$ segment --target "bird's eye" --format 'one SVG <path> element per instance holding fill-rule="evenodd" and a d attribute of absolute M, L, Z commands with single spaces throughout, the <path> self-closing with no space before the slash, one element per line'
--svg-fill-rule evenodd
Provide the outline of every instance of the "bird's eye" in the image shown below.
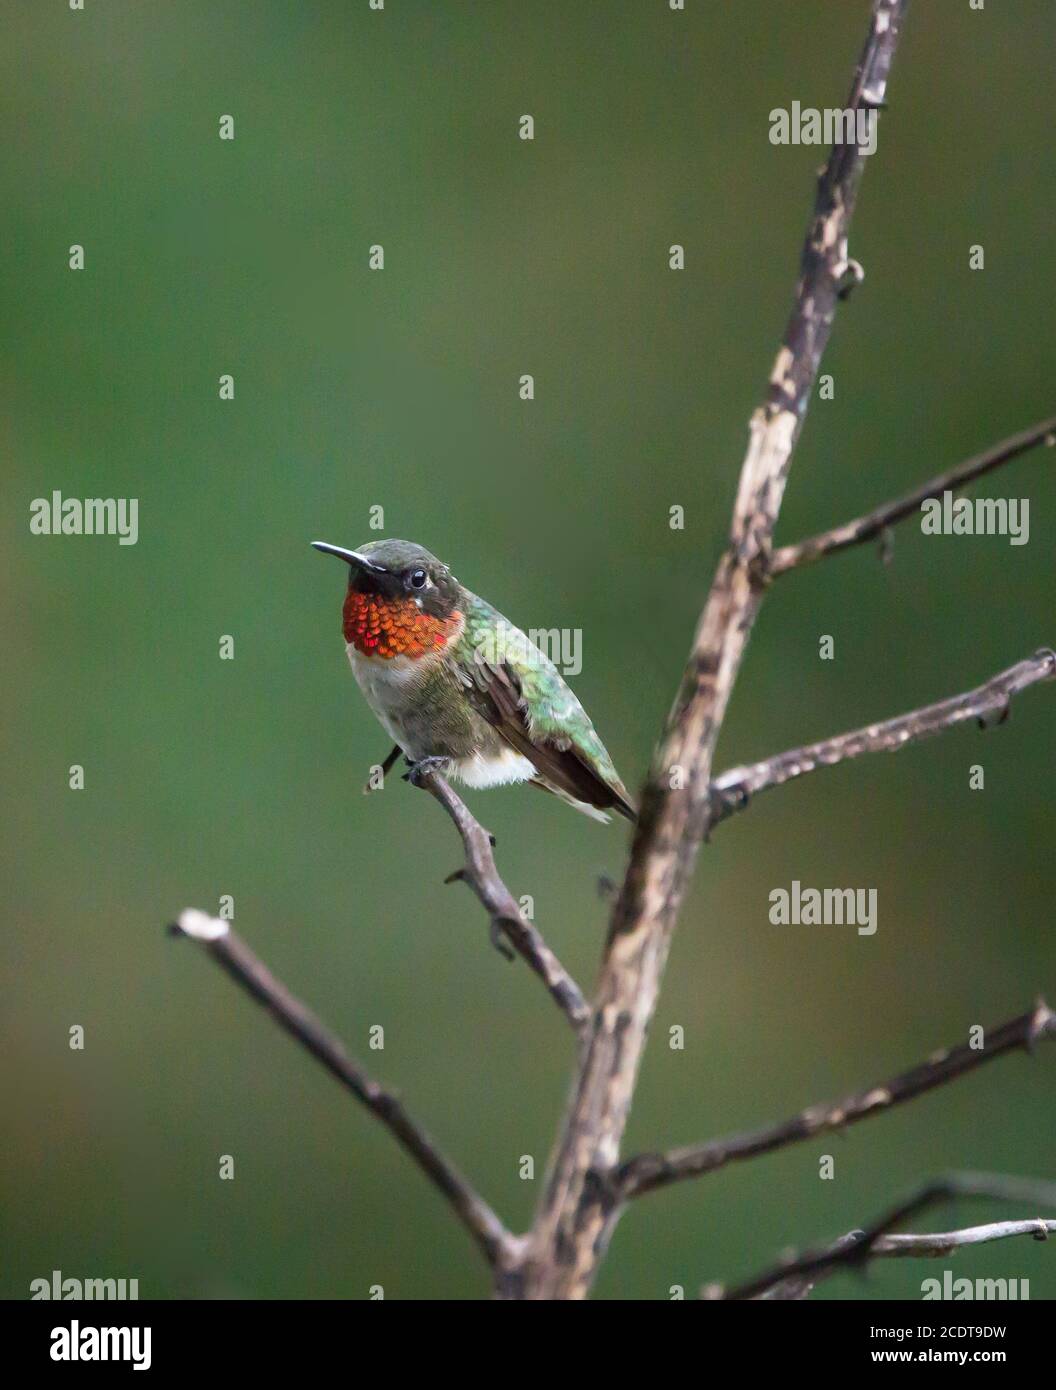
<path fill-rule="evenodd" d="M 418 568 L 410 572 L 409 581 L 411 587 L 415 589 L 422 589 L 425 585 L 428 577 L 424 569 Z"/>

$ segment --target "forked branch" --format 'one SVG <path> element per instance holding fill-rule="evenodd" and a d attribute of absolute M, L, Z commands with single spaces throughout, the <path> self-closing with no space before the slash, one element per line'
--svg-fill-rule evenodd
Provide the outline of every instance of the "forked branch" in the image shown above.
<path fill-rule="evenodd" d="M 712 1285 L 703 1296 L 728 1300 L 763 1299 L 797 1299 L 805 1297 L 818 1281 L 842 1268 L 860 1268 L 875 1257 L 908 1256 L 941 1257 L 966 1246 L 1023 1235 L 1043 1240 L 1056 1233 L 1056 1221 L 1038 1217 L 999 1222 L 940 1233 L 892 1235 L 893 1228 L 937 1205 L 960 1197 L 1011 1200 L 1039 1207 L 1056 1207 L 1056 1184 L 1000 1175 L 966 1173 L 949 1175 L 930 1182 L 911 1197 L 888 1211 L 865 1230 L 852 1231 L 829 1245 L 782 1262 L 728 1291 Z"/>

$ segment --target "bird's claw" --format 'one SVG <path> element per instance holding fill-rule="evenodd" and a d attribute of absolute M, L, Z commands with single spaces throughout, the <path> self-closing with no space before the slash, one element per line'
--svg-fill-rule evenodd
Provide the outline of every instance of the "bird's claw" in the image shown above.
<path fill-rule="evenodd" d="M 403 776 L 403 780 L 408 781 L 412 786 L 421 787 L 425 778 L 435 772 L 441 772 L 448 760 L 439 756 L 428 756 L 409 764 L 408 770 Z"/>

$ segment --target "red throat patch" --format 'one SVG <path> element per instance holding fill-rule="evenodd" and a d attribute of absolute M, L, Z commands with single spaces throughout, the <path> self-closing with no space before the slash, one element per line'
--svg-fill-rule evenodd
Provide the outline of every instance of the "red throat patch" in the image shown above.
<path fill-rule="evenodd" d="M 412 597 L 389 598 L 375 593 L 363 593 L 349 589 L 343 607 L 343 629 L 345 640 L 363 655 L 383 659 L 390 659 L 402 655 L 415 659 L 442 649 L 459 626 L 462 616 L 457 610 L 447 619 L 434 617 L 422 611 Z"/>

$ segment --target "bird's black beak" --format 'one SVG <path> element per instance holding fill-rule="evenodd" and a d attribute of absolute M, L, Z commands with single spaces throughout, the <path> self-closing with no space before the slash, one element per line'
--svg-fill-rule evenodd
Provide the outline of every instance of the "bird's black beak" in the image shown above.
<path fill-rule="evenodd" d="M 357 579 L 362 581 L 361 587 L 367 590 L 384 591 L 392 586 L 395 581 L 389 571 L 361 553 L 320 541 L 310 543 L 320 552 L 333 555 L 349 564 L 351 570 L 350 583 L 355 583 Z"/>
<path fill-rule="evenodd" d="M 319 541 L 311 542 L 313 547 L 321 552 L 333 555 L 344 560 L 351 565 L 380 574 L 388 574 L 385 569 L 357 551 L 347 549 Z"/>

